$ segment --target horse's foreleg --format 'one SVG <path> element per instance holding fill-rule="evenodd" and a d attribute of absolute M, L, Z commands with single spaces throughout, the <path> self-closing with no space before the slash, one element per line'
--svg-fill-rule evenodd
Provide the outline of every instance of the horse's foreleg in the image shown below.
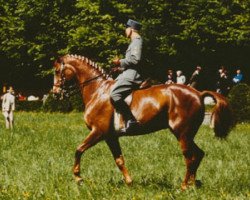
<path fill-rule="evenodd" d="M 187 189 L 188 185 L 196 185 L 196 173 L 198 168 L 201 161 L 204 156 L 204 152 L 195 144 L 193 140 L 190 141 L 185 138 L 180 140 L 180 143 L 183 154 L 185 158 L 187 170 L 186 173 L 185 178 L 182 184 L 182 188 L 183 190 Z"/>
<path fill-rule="evenodd" d="M 121 148 L 119 142 L 118 137 L 112 136 L 108 138 L 107 137 L 106 142 L 110 149 L 115 160 L 116 164 L 122 173 L 124 177 L 126 184 L 130 185 L 132 182 L 132 180 L 125 165 L 124 159 L 122 155 Z"/>
<path fill-rule="evenodd" d="M 76 181 L 79 183 L 83 182 L 82 181 L 82 177 L 80 175 L 80 163 L 82 154 L 88 149 L 93 146 L 101 140 L 101 134 L 95 131 L 91 131 L 91 132 L 87 137 L 82 143 L 83 144 L 79 145 L 75 153 L 75 161 L 73 169 L 73 172 L 75 176 Z"/>

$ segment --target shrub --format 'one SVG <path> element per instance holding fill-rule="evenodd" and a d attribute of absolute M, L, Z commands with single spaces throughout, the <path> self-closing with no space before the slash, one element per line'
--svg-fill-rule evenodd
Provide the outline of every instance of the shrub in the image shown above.
<path fill-rule="evenodd" d="M 65 99 L 59 100 L 55 98 L 54 98 L 53 94 L 49 94 L 42 107 L 42 110 L 46 112 L 68 112 L 72 111 L 72 107 L 70 102 L 64 98 Z"/>
<path fill-rule="evenodd" d="M 64 98 L 61 100 L 56 99 L 52 94 L 49 94 L 47 98 L 42 107 L 42 110 L 46 112 L 62 112 L 79 111 L 83 111 L 83 103 L 81 97 L 81 95 L 77 93 L 78 94 L 72 95 L 71 94 L 68 98 Z"/>
<path fill-rule="evenodd" d="M 16 101 L 16 110 L 19 111 L 40 111 L 42 106 L 42 101 Z"/>
<path fill-rule="evenodd" d="M 243 84 L 238 84 L 233 87 L 230 92 L 228 96 L 229 101 L 231 105 L 235 118 L 236 122 L 250 121 L 250 86 L 242 83 Z"/>
<path fill-rule="evenodd" d="M 69 99 L 68 99 L 71 104 L 73 110 L 76 111 L 83 111 L 83 103 L 80 91 L 79 93 L 75 94 L 70 96 Z"/>

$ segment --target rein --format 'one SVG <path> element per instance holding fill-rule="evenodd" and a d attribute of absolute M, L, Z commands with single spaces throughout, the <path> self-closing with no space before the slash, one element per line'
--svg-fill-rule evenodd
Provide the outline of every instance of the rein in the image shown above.
<path fill-rule="evenodd" d="M 101 74 L 96 76 L 96 77 L 91 78 L 81 83 L 78 83 L 80 84 L 78 85 L 83 87 L 87 85 L 91 82 L 97 79 L 102 76 L 103 76 L 103 73 L 101 73 Z"/>
<path fill-rule="evenodd" d="M 80 88 L 82 88 L 88 85 L 92 82 L 96 80 L 100 77 L 104 75 L 106 75 L 108 78 L 112 72 L 111 70 L 110 73 L 108 75 L 102 71 L 100 74 L 94 77 L 80 83 L 69 86 L 66 86 L 65 83 L 66 80 L 63 71 L 67 68 L 64 63 L 65 62 L 62 62 L 58 71 L 60 72 L 61 81 L 60 84 L 55 84 L 53 85 L 61 88 L 60 93 L 62 99 L 64 97 L 62 96 L 69 97 L 70 95 L 74 95 L 78 93 Z M 78 90 L 77 88 L 78 85 Z"/>
<path fill-rule="evenodd" d="M 61 91 L 60 90 L 61 96 L 62 99 L 64 97 L 62 96 L 69 97 L 71 95 L 76 95 L 79 91 L 79 89 L 76 89 L 77 85 L 65 86 L 65 78 L 63 72 L 65 69 L 66 68 L 64 64 L 62 63 L 60 67 L 60 73 L 61 79 L 62 81 L 60 85 Z M 78 84 L 79 87 L 83 87 L 88 85 L 89 84 L 93 81 L 104 75 L 104 73 L 102 73 L 98 75 L 83 82 Z M 66 91 L 68 90 L 74 90 L 72 91 Z M 56 84 L 55 86 L 57 86 Z"/>

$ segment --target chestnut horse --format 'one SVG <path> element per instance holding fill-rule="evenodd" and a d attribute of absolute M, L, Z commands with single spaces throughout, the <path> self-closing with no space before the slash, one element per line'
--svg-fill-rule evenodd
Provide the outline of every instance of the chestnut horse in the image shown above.
<path fill-rule="evenodd" d="M 205 111 L 204 104 L 204 97 L 209 96 L 213 97 L 216 103 L 215 107 L 212 113 L 211 122 L 215 132 L 215 135 L 222 138 L 227 136 L 232 125 L 231 112 L 227 100 L 221 95 L 211 91 L 206 91 L 200 92 L 188 86 L 175 84 L 165 85 L 161 84 L 144 89 L 134 91 L 132 101 L 130 105 L 132 112 L 141 125 L 137 133 L 130 133 L 126 135 L 135 135 L 144 134 L 163 129 L 169 128 L 177 139 L 179 143 L 186 162 L 186 174 L 182 184 L 182 189 L 186 189 L 188 185 L 196 185 L 196 172 L 205 153 L 194 143 L 194 138 L 203 120 Z M 125 183 L 130 184 L 132 180 L 126 167 L 119 143 L 119 137 L 123 135 L 115 130 L 114 125 L 114 109 L 110 101 L 110 92 L 115 81 L 107 76 L 96 64 L 87 58 L 81 56 L 71 55 L 65 55 L 55 61 L 54 65 L 55 71 L 54 80 L 53 93 L 60 93 L 65 81 L 69 80 L 76 76 L 82 95 L 85 107 L 84 118 L 86 124 L 90 131 L 89 135 L 85 139 L 78 147 L 75 153 L 75 161 L 73 171 L 77 182 L 81 184 L 82 180 L 80 173 L 80 165 L 81 157 L 86 150 L 103 140 L 106 142 L 111 151 L 117 165 L 124 177 Z"/>

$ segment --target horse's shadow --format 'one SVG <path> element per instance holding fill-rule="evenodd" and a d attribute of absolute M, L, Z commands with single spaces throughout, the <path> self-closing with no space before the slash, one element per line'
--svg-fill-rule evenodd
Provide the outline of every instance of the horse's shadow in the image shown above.
<path fill-rule="evenodd" d="M 143 176 L 138 179 L 135 178 L 130 186 L 133 187 L 148 187 L 153 188 L 151 187 L 158 189 L 168 189 L 170 190 L 175 188 L 175 186 L 169 181 L 173 180 L 171 178 L 167 176 L 157 177 L 150 177 L 146 175 L 147 176 Z M 114 179 L 110 179 L 108 183 L 112 186 L 115 186 L 119 188 L 126 186 L 126 185 L 125 181 L 121 179 L 121 180 L 118 181 Z M 178 183 L 182 181 L 179 178 Z"/>
<path fill-rule="evenodd" d="M 179 189 L 179 185 L 180 185 L 182 181 L 181 178 L 177 179 L 175 184 L 174 184 L 170 181 L 173 180 L 171 177 L 165 176 L 159 177 L 161 176 L 155 177 L 144 176 L 139 179 L 134 179 L 131 185 L 128 185 L 133 188 L 133 187 L 137 188 L 138 187 L 144 187 L 142 188 L 148 187 L 153 188 L 159 190 L 170 190 Z M 122 179 L 118 181 L 114 179 L 110 179 L 108 183 L 109 183 L 110 186 L 120 188 L 127 186 L 124 180 L 122 180 Z M 203 184 L 202 184 L 201 180 L 196 180 L 194 185 L 196 189 L 200 189 L 201 188 Z"/>

